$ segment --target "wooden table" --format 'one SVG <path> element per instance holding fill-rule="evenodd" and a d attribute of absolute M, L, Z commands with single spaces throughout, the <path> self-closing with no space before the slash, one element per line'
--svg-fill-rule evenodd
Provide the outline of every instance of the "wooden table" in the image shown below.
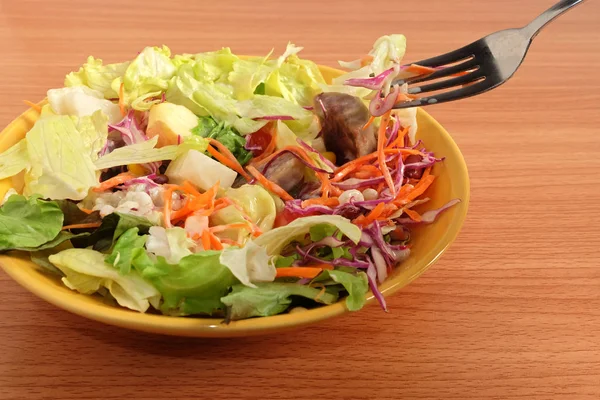
<path fill-rule="evenodd" d="M 392 313 L 384 314 L 374 305 L 360 312 L 284 335 L 230 340 L 197 340 L 162 337 L 121 330 L 83 319 L 45 304 L 0 273 L 0 399 L 9 399 L 277 399 L 599 399 L 600 393 L 600 80 L 599 1 L 588 1 L 550 25 L 536 40 L 523 67 L 506 86 L 480 97 L 428 109 L 450 131 L 462 150 L 470 170 L 472 189 L 471 211 L 459 239 L 430 272 L 388 301 Z M 26 108 L 20 99 L 41 100 L 48 88 L 62 86 L 63 77 L 92 54 L 107 61 L 131 60 L 143 46 L 168 44 L 174 53 L 204 51 L 230 46 L 237 53 L 266 54 L 274 45 L 280 53 L 289 40 L 306 47 L 303 55 L 325 65 L 359 57 L 381 34 L 401 32 L 408 36 L 407 60 L 417 60 L 456 48 L 493 31 L 523 24 L 554 2 L 550 0 L 360 1 L 215 1 L 54 1 L 0 0 L 0 123 L 2 127 Z"/>

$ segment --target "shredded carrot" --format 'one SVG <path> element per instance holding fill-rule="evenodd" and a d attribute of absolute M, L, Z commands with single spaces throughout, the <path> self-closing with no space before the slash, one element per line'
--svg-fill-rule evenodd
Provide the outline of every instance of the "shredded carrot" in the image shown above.
<path fill-rule="evenodd" d="M 416 198 L 424 193 L 434 180 L 436 176 L 430 175 L 429 174 L 426 178 L 422 178 L 419 182 L 410 193 L 409 192 L 405 198 L 405 199 L 409 201 L 416 199 Z"/>
<path fill-rule="evenodd" d="M 287 267 L 283 268 L 276 268 L 276 278 L 287 277 L 295 277 L 312 279 L 319 275 L 323 269 L 316 267 Z"/>
<path fill-rule="evenodd" d="M 228 156 L 224 155 L 218 151 L 210 145 L 207 148 L 208 152 L 214 157 L 221 163 L 240 174 L 247 180 L 252 180 L 249 176 L 244 170 L 235 157 L 234 156 L 232 161 Z M 211 139 L 211 145 L 212 141 L 215 139 Z"/>
<path fill-rule="evenodd" d="M 124 116 L 127 114 L 124 99 L 124 83 L 121 83 L 119 90 L 119 99 L 118 103 L 121 114 Z"/>
<path fill-rule="evenodd" d="M 365 55 L 360 59 L 361 63 L 361 67 L 363 67 L 367 65 L 372 63 L 374 59 L 374 57 L 370 55 Z"/>
<path fill-rule="evenodd" d="M 82 229 L 97 228 L 101 226 L 101 222 L 96 222 L 92 223 L 87 223 L 77 224 L 67 225 L 63 227 L 62 226 L 62 230 L 76 229 Z"/>
<path fill-rule="evenodd" d="M 376 189 L 377 193 L 381 193 L 385 185 L 385 183 L 384 182 L 380 182 L 377 187 Z"/>
<path fill-rule="evenodd" d="M 365 130 L 366 129 L 374 122 L 376 117 L 372 116 L 371 115 L 369 119 L 362 128 L 361 130 Z"/>
<path fill-rule="evenodd" d="M 398 137 L 391 143 L 390 144 L 387 148 L 392 148 L 397 147 L 403 144 L 404 142 L 404 138 L 408 132 L 409 131 L 409 127 L 407 127 L 398 133 Z"/>
<path fill-rule="evenodd" d="M 419 75 L 430 74 L 437 71 L 435 68 L 427 67 L 416 64 L 412 64 L 408 66 L 405 69 L 406 72 L 413 73 Z"/>
<path fill-rule="evenodd" d="M 388 168 L 386 164 L 384 148 L 386 139 L 386 132 L 389 121 L 390 120 L 391 110 L 384 114 L 381 119 L 378 135 L 378 142 L 377 151 L 378 157 L 379 167 L 390 190 L 393 196 L 395 196 L 396 192 L 394 181 Z"/>
<path fill-rule="evenodd" d="M 226 244 L 233 246 L 239 246 L 241 245 L 237 242 L 233 240 L 226 238 L 220 238 L 221 243 Z"/>
<path fill-rule="evenodd" d="M 210 250 L 211 248 L 211 242 L 210 235 L 208 230 L 204 230 L 201 236 L 201 242 L 204 249 L 205 250 Z"/>
<path fill-rule="evenodd" d="M 421 179 L 427 178 L 430 175 L 432 167 L 430 166 L 431 167 L 427 167 L 424 172 L 422 176 L 421 175 Z"/>
<path fill-rule="evenodd" d="M 403 209 L 403 212 L 407 214 L 408 215 L 410 219 L 414 220 L 415 222 L 419 222 L 421 221 L 421 217 L 419 213 L 413 210 L 409 209 Z"/>
<path fill-rule="evenodd" d="M 376 220 L 382 213 L 383 212 L 385 207 L 385 203 L 381 202 L 382 203 L 378 203 L 376 207 L 371 210 L 368 215 L 359 221 L 358 221 L 354 223 L 359 223 L 360 221 L 360 224 L 366 226 L 370 224 Z"/>
<path fill-rule="evenodd" d="M 304 208 L 311 205 L 322 205 L 330 207 L 334 207 L 338 205 L 339 205 L 339 200 L 336 196 L 331 198 L 314 198 L 306 200 L 305 200 L 301 203 L 301 207 Z"/>
<path fill-rule="evenodd" d="M 163 220 L 165 227 L 172 227 L 171 222 L 172 200 L 172 194 L 176 188 L 172 186 L 167 186 L 163 194 L 164 205 L 163 212 Z"/>
<path fill-rule="evenodd" d="M 263 187 L 268 190 L 279 196 L 282 200 L 286 201 L 290 201 L 295 199 L 290 195 L 282 188 L 278 185 L 271 181 L 270 181 L 263 175 L 253 166 L 248 166 L 247 168 L 250 173 L 256 178 Z"/>
<path fill-rule="evenodd" d="M 272 154 L 275 150 L 277 139 L 277 133 L 275 128 L 271 128 L 271 139 L 266 149 L 260 155 L 252 159 L 252 164 L 255 164 L 266 158 Z"/>
<path fill-rule="evenodd" d="M 208 233 L 210 240 L 211 247 L 215 249 L 216 250 L 222 250 L 223 248 L 222 244 L 218 238 L 212 232 L 208 231 Z"/>
<path fill-rule="evenodd" d="M 398 210 L 398 207 L 392 203 L 387 203 L 389 204 L 385 204 L 384 208 L 381 214 L 378 218 L 379 220 L 383 219 L 387 219 L 387 217 L 388 217 Z"/>
<path fill-rule="evenodd" d="M 41 113 L 42 109 L 43 108 L 34 103 L 27 100 L 23 100 L 23 103 L 33 109 L 39 113 Z"/>
<path fill-rule="evenodd" d="M 98 186 L 93 189 L 93 191 L 98 192 L 102 192 L 124 183 L 132 179 L 136 178 L 136 175 L 129 172 L 124 172 L 109 179 L 100 183 Z"/>
<path fill-rule="evenodd" d="M 80 209 L 81 211 L 87 214 L 90 214 L 94 212 L 94 210 L 87 209 L 81 208 Z"/>
<path fill-rule="evenodd" d="M 211 233 L 216 233 L 224 231 L 230 229 L 246 229 L 250 231 L 251 231 L 251 227 L 247 225 L 249 224 L 243 223 L 231 223 L 233 224 L 228 224 L 215 226 L 210 228 L 209 229 Z"/>
<path fill-rule="evenodd" d="M 341 166 L 334 171 L 334 177 L 330 180 L 333 182 L 338 182 L 354 171 L 360 167 L 364 164 L 378 157 L 378 153 L 376 152 L 360 157 L 345 164 Z M 407 149 L 387 148 L 382 151 L 386 154 L 397 154 L 418 155 L 422 155 L 421 151 L 414 149 Z"/>

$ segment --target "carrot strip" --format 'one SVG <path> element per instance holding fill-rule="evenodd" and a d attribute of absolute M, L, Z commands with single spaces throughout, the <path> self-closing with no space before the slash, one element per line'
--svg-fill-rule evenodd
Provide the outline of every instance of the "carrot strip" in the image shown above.
<path fill-rule="evenodd" d="M 374 122 L 376 117 L 372 116 L 371 115 L 369 119 L 362 128 L 361 130 L 365 130 L 366 129 Z"/>
<path fill-rule="evenodd" d="M 394 181 L 386 164 L 385 157 L 384 149 L 386 138 L 386 132 L 388 124 L 390 119 L 391 111 L 389 111 L 382 116 L 379 128 L 378 137 L 378 142 L 377 151 L 378 157 L 379 167 L 390 190 L 393 196 L 395 196 L 396 192 Z"/>
<path fill-rule="evenodd" d="M 345 164 L 341 166 L 334 171 L 334 177 L 330 180 L 333 182 L 339 182 L 344 178 L 362 165 L 378 157 L 378 152 L 373 152 L 373 153 L 360 157 Z M 414 149 L 405 149 L 389 148 L 385 148 L 383 152 L 386 154 L 398 154 L 398 153 L 410 155 L 422 155 L 421 151 Z"/>
<path fill-rule="evenodd" d="M 136 175 L 129 172 L 124 172 L 109 179 L 105 181 L 100 183 L 98 186 L 93 189 L 93 191 L 98 192 L 102 192 L 124 183 L 132 179 L 136 178 Z"/>
<path fill-rule="evenodd" d="M 247 225 L 249 224 L 243 223 L 231 223 L 233 224 L 228 224 L 216 226 L 209 228 L 210 233 L 216 233 L 224 231 L 228 229 L 246 229 L 250 231 L 251 231 L 251 227 Z"/>
<path fill-rule="evenodd" d="M 226 238 L 220 238 L 221 243 L 226 244 L 233 246 L 239 246 L 241 245 L 237 242 L 233 240 Z"/>
<path fill-rule="evenodd" d="M 427 67 L 416 64 L 413 64 L 406 66 L 405 71 L 410 73 L 414 73 L 418 75 L 429 74 L 430 74 L 437 71 L 435 68 Z"/>
<path fill-rule="evenodd" d="M 361 67 L 363 67 L 367 65 L 372 63 L 374 59 L 374 57 L 370 55 L 365 55 L 360 59 L 361 63 Z"/>
<path fill-rule="evenodd" d="M 429 175 L 425 178 L 420 180 L 418 184 L 414 187 L 414 189 L 407 194 L 404 199 L 408 201 L 414 200 L 415 199 L 419 196 L 423 194 L 435 179 L 435 176 L 431 175 Z"/>
<path fill-rule="evenodd" d="M 286 201 L 293 200 L 293 197 L 286 192 L 283 188 L 271 181 L 270 181 L 263 175 L 253 166 L 248 166 L 247 168 L 250 173 L 258 180 L 260 184 L 268 190 L 276 194 L 281 198 Z"/>
<path fill-rule="evenodd" d="M 383 212 L 385 207 L 385 203 L 381 202 L 382 203 L 378 203 L 376 207 L 371 210 L 367 216 L 363 219 L 361 219 L 360 224 L 365 226 L 370 224 L 376 220 L 382 213 Z M 357 223 L 359 222 L 354 222 Z"/>
<path fill-rule="evenodd" d="M 408 132 L 409 131 L 409 127 L 405 127 L 402 131 L 398 133 L 398 137 L 391 143 L 390 144 L 387 148 L 392 148 L 397 147 L 402 144 L 403 144 L 404 140 L 404 138 Z"/>
<path fill-rule="evenodd" d="M 89 223 L 75 224 L 63 226 L 61 230 L 77 229 L 81 229 L 96 228 L 101 226 L 101 222 L 92 222 L 94 223 Z"/>
<path fill-rule="evenodd" d="M 118 103 L 121 114 L 124 116 L 127 114 L 126 109 L 126 107 L 124 101 L 124 83 L 121 83 L 119 90 L 119 99 Z"/>
<path fill-rule="evenodd" d="M 403 212 L 409 216 L 409 218 L 416 222 L 420 222 L 421 221 L 421 217 L 419 213 L 413 210 L 409 209 L 403 209 Z"/>
<path fill-rule="evenodd" d="M 211 248 L 211 244 L 210 235 L 208 231 L 209 230 L 204 230 L 201 236 L 201 242 L 204 249 L 205 250 L 210 250 Z"/>
<path fill-rule="evenodd" d="M 228 155 L 224 155 L 218 151 L 210 145 L 207 148 L 208 152 L 220 162 L 235 171 L 241 175 L 247 180 L 251 180 L 251 177 L 246 173 L 241 165 L 229 151 L 228 148 L 227 150 L 231 155 L 233 159 L 231 159 Z M 217 140 L 211 139 L 211 144 L 216 144 L 213 141 L 220 144 Z"/>
<path fill-rule="evenodd" d="M 163 220 L 165 227 L 171 227 L 171 221 L 172 199 L 172 194 L 176 188 L 171 186 L 167 186 L 163 194 L 164 205 L 163 212 Z"/>
<path fill-rule="evenodd" d="M 94 210 L 87 209 L 81 208 L 80 209 L 81 211 L 87 214 L 90 214 L 94 212 Z"/>
<path fill-rule="evenodd" d="M 293 277 L 306 278 L 311 279 L 317 276 L 322 272 L 322 268 L 300 267 L 287 267 L 283 268 L 276 268 L 276 278 L 287 277 Z"/>
<path fill-rule="evenodd" d="M 316 198 L 305 200 L 301 203 L 301 207 L 304 208 L 311 205 L 322 205 L 330 207 L 334 207 L 338 205 L 339 205 L 339 200 L 336 196 L 332 198 Z"/>
<path fill-rule="evenodd" d="M 27 100 L 23 100 L 23 103 L 33 109 L 39 113 L 41 113 L 42 109 L 43 108 L 34 103 Z"/>
<path fill-rule="evenodd" d="M 222 250 L 223 248 L 222 244 L 218 238 L 212 232 L 208 231 L 208 233 L 210 240 L 211 247 L 215 249 L 216 250 Z"/>

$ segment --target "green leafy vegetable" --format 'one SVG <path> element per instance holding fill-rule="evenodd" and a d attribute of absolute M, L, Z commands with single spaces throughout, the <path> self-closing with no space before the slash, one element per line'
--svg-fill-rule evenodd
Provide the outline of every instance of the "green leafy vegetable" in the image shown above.
<path fill-rule="evenodd" d="M 119 148 L 100 158 L 94 164 L 96 169 L 99 170 L 125 165 L 134 164 L 141 164 L 159 161 L 172 160 L 191 149 L 204 152 L 208 146 L 208 142 L 204 139 L 192 136 L 188 137 L 179 145 L 170 145 L 159 148 L 155 148 L 159 136 L 155 136 L 148 140 Z"/>
<path fill-rule="evenodd" d="M 81 200 L 86 196 L 90 188 L 98 185 L 98 179 L 92 159 L 89 143 L 83 140 L 72 118 L 68 116 L 51 116 L 38 120 L 26 136 L 27 150 L 31 164 L 31 169 L 25 174 L 25 181 L 24 194 L 29 195 L 38 193 L 45 198 Z"/>
<path fill-rule="evenodd" d="M 144 251 L 144 245 L 147 239 L 147 236 L 138 236 L 139 230 L 136 226 L 129 229 L 119 237 L 114 246 L 111 253 L 106 257 L 105 261 L 110 264 L 119 269 L 120 273 L 124 275 L 129 273 L 131 269 L 132 261 L 138 254 L 140 251 Z"/>
<path fill-rule="evenodd" d="M 255 243 L 266 248 L 268 254 L 272 256 L 279 255 L 282 249 L 289 243 L 295 240 L 301 239 L 310 232 L 311 227 L 326 224 L 332 225 L 351 240 L 356 243 L 360 240 L 361 234 L 361 230 L 347 219 L 343 217 L 335 215 L 325 215 L 321 216 L 311 216 L 297 219 L 287 225 L 272 230 L 267 232 L 255 239 Z"/>
<path fill-rule="evenodd" d="M 67 115 L 75 117 L 79 117 L 90 116 L 97 111 L 101 111 L 108 119 L 112 123 L 116 123 L 122 119 L 118 105 L 108 100 L 106 100 L 101 92 L 91 89 L 86 86 L 76 86 L 57 89 L 50 89 L 47 93 L 48 102 L 52 110 L 58 115 Z"/>
<path fill-rule="evenodd" d="M 102 60 L 89 56 L 86 63 L 76 72 L 72 72 L 66 76 L 64 85 L 68 87 L 84 85 L 94 90 L 101 92 L 106 99 L 114 99 L 118 98 L 118 92 L 112 89 L 111 85 L 114 80 L 123 76 L 128 67 L 130 62 L 103 65 Z"/>
<path fill-rule="evenodd" d="M 140 53 L 128 66 L 123 77 L 119 77 L 112 82 L 111 87 L 113 91 L 118 93 L 122 82 L 124 86 L 124 100 L 125 104 L 137 110 L 145 111 L 149 109 L 153 104 L 158 103 L 160 99 L 152 100 L 152 98 L 158 98 L 168 87 L 169 81 L 173 76 L 177 69 L 170 58 L 171 54 L 168 47 L 164 46 L 162 48 L 156 47 L 146 47 Z"/>
<path fill-rule="evenodd" d="M 246 139 L 239 134 L 231 127 L 226 127 L 224 122 L 218 123 L 211 117 L 200 117 L 198 126 L 192 129 L 192 133 L 204 138 L 211 138 L 217 140 L 229 149 L 234 155 L 240 164 L 245 165 L 252 157 L 252 153 L 244 148 L 246 141 Z"/>
<path fill-rule="evenodd" d="M 71 289 L 84 294 L 92 294 L 100 291 L 102 287 L 106 288 L 119 305 L 144 313 L 152 304 L 157 309 L 161 295 L 151 284 L 146 281 L 134 270 L 125 275 L 120 274 L 115 268 L 105 262 L 105 254 L 89 249 L 67 249 L 49 257 L 49 261 L 64 273 L 63 283 Z"/>
<path fill-rule="evenodd" d="M 229 289 L 236 281 L 230 270 L 219 262 L 220 251 L 205 251 L 184 257 L 177 265 L 168 264 L 163 257 L 157 257 L 157 261 L 152 261 L 146 253 L 140 253 L 133 261 L 134 268 L 141 272 L 142 276 L 154 285 L 164 297 L 160 309 L 164 314 L 180 316 L 202 314 L 207 314 L 211 315 L 216 311 L 224 308 L 220 298 L 225 296 Z"/>
<path fill-rule="evenodd" d="M 30 163 L 27 151 L 27 142 L 25 139 L 20 141 L 1 154 L 0 155 L 0 179 L 4 179 L 16 175 L 25 169 L 29 167 Z"/>
<path fill-rule="evenodd" d="M 191 249 L 196 247 L 196 243 L 187 236 L 187 232 L 182 228 L 178 227 L 168 228 L 167 229 L 157 226 L 152 226 L 149 231 L 150 234 L 146 243 L 147 250 L 155 255 L 164 257 L 167 263 L 176 264 L 183 258 L 193 253 L 190 249 Z"/>
<path fill-rule="evenodd" d="M 252 317 L 276 315 L 286 310 L 291 305 L 292 301 L 291 296 L 299 296 L 307 298 L 323 304 L 331 304 L 337 301 L 338 296 L 336 294 L 296 283 L 285 283 L 274 282 L 270 283 L 258 283 L 257 288 L 253 288 L 239 284 L 232 287 L 232 292 L 220 300 L 229 308 L 228 315 L 231 320 L 238 320 Z"/>
<path fill-rule="evenodd" d="M 256 287 L 252 282 L 270 282 L 274 280 L 276 275 L 275 267 L 269 263 L 269 258 L 264 248 L 257 246 L 254 242 L 250 242 L 242 248 L 230 247 L 222 251 L 218 261 L 230 270 L 233 275 L 243 284 L 250 287 Z"/>
<path fill-rule="evenodd" d="M 352 273 L 336 269 L 334 270 L 325 270 L 312 282 L 319 282 L 330 279 L 339 284 L 341 284 L 348 293 L 346 300 L 346 305 L 349 311 L 356 311 L 361 309 L 364 305 L 366 301 L 366 294 L 368 291 L 368 280 L 366 275 L 364 272 Z"/>
<path fill-rule="evenodd" d="M 128 230 L 132 228 L 138 228 L 141 234 L 147 234 L 150 228 L 153 224 L 148 220 L 144 218 L 128 214 L 123 214 L 115 212 L 103 217 L 101 226 L 94 231 L 87 237 L 73 238 L 72 242 L 75 247 L 82 248 L 93 246 L 93 250 L 104 251 L 110 249 L 115 241 Z"/>
<path fill-rule="evenodd" d="M 39 196 L 31 196 L 29 199 L 21 195 L 11 195 L 0 209 L 0 251 L 12 250 L 22 248 L 37 248 L 57 237 L 61 230 L 63 221 L 63 214 L 57 204 L 53 202 L 47 202 L 39 199 Z"/>

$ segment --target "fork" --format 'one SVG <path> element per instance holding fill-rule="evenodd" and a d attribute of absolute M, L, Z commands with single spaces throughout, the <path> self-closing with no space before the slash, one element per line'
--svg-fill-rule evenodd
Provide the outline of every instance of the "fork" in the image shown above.
<path fill-rule="evenodd" d="M 437 69 L 437 71 L 424 75 L 419 75 L 395 81 L 393 84 L 408 84 L 408 95 L 418 95 L 445 89 L 460 88 L 429 96 L 418 97 L 410 101 L 396 104 L 394 108 L 398 109 L 429 105 L 462 99 L 480 94 L 490 90 L 504 83 L 511 78 L 522 63 L 533 40 L 543 27 L 560 15 L 585 0 L 561 0 L 524 27 L 504 30 L 493 33 L 457 50 L 417 62 L 414 64 Z M 433 83 L 427 83 L 434 80 L 439 80 Z M 412 86 L 418 82 L 420 86 Z"/>

